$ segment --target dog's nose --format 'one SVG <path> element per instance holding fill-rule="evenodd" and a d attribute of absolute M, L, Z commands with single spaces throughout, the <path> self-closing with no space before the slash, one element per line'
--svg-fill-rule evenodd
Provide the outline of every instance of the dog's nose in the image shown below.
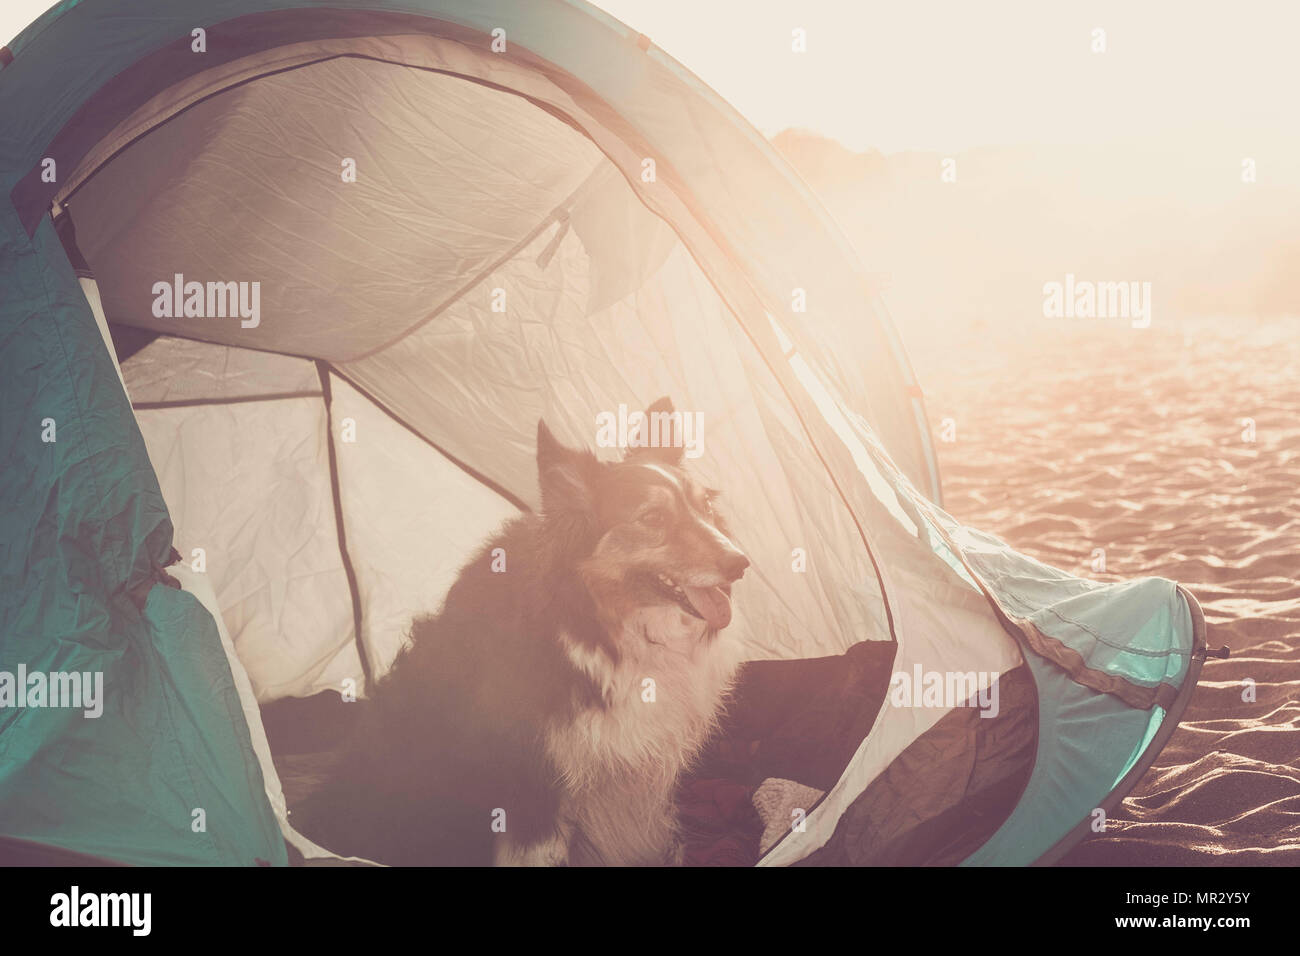
<path fill-rule="evenodd" d="M 725 576 L 731 581 L 739 580 L 749 566 L 751 561 L 742 553 L 736 552 L 726 556 L 723 562 L 722 569 Z"/>

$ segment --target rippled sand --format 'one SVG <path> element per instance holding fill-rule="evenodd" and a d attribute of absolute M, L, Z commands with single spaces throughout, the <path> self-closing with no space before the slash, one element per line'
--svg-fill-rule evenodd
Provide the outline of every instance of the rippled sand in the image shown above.
<path fill-rule="evenodd" d="M 1154 574 L 1179 581 L 1195 594 L 1206 612 L 1211 647 L 1228 644 L 1232 658 L 1209 661 L 1181 726 L 1103 835 L 1092 836 L 1065 859 L 1068 864 L 1300 864 L 1300 320 L 1206 320 L 1136 329 L 1111 321 L 1043 320 L 1018 329 L 982 327 L 940 336 L 904 330 L 936 434 L 944 418 L 952 418 L 957 440 L 938 445 L 948 511 L 964 522 L 998 535 L 1027 554 L 1073 573 L 1106 581 Z M 1105 549 L 1106 573 L 1091 570 L 1096 548 Z"/>

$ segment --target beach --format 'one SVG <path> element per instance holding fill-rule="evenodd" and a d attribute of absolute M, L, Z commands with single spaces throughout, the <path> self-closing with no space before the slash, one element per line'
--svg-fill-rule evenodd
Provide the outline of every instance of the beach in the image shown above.
<path fill-rule="evenodd" d="M 1228 645 L 1231 658 L 1209 660 L 1179 729 L 1102 834 L 1093 834 L 1063 861 L 1068 865 L 1300 865 L 1300 664 L 1300 506 L 1296 496 L 1300 463 L 1300 319 L 1157 319 L 1146 329 L 1121 321 L 1045 319 L 924 329 L 899 323 L 925 396 L 933 434 L 954 438 L 937 444 L 947 511 L 965 523 L 996 535 L 1028 555 L 1074 574 L 1106 581 L 1158 575 L 1180 582 L 1197 597 L 1206 615 L 1211 648 Z"/>

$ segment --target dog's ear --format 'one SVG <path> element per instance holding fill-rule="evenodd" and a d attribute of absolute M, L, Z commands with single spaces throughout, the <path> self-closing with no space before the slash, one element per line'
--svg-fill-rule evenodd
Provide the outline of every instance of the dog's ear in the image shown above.
<path fill-rule="evenodd" d="M 537 433 L 537 463 L 543 513 L 571 512 L 575 511 L 594 512 L 594 491 L 600 465 L 591 451 L 570 449 L 558 441 L 543 420 L 539 419 Z"/>
<path fill-rule="evenodd" d="M 658 437 L 659 447 L 646 446 L 629 448 L 624 459 L 648 460 L 674 467 L 681 465 L 685 450 L 682 417 L 675 409 L 669 396 L 662 396 L 651 404 L 644 413 L 643 431 L 644 439 L 648 443 Z"/>

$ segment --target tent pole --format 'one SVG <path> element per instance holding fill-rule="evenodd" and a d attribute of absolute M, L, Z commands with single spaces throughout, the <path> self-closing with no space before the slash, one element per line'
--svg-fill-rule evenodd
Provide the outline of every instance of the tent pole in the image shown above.
<path fill-rule="evenodd" d="M 352 603 L 355 641 L 367 692 L 371 688 L 372 673 L 364 643 L 362 627 L 362 609 L 357 579 L 347 545 L 340 491 L 340 482 L 332 410 L 332 394 L 329 363 L 318 359 L 315 363 L 320 381 L 326 414 L 327 445 L 331 488 L 339 549 L 349 588 Z"/>

